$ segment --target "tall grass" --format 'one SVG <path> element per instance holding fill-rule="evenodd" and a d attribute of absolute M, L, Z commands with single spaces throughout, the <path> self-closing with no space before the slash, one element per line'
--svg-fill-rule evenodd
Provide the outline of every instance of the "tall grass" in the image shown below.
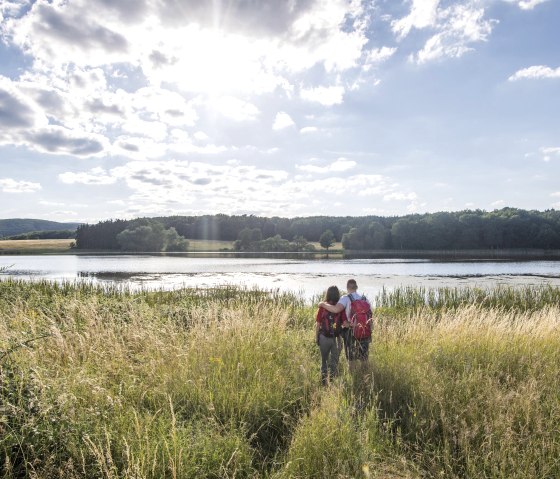
<path fill-rule="evenodd" d="M 350 374 L 343 359 L 341 376 L 330 387 L 321 388 L 318 351 L 313 340 L 314 307 L 294 295 L 229 287 L 208 290 L 152 291 L 133 292 L 119 287 L 101 287 L 86 283 L 31 283 L 9 279 L 0 282 L 0 478 L 194 478 L 203 477 L 338 478 L 349 477 L 560 478 L 560 394 L 560 312 L 557 288 L 477 290 L 398 290 L 379 297 L 370 362 Z"/>
<path fill-rule="evenodd" d="M 489 309 L 499 308 L 508 310 L 512 309 L 520 311 L 535 311 L 552 304 L 560 304 L 560 288 L 548 285 L 512 287 L 499 285 L 493 288 L 442 287 L 438 288 L 414 287 L 399 287 L 391 290 L 383 289 L 375 298 L 375 303 L 378 308 L 387 309 L 392 312 L 416 310 L 427 308 L 433 310 L 453 309 L 470 305 L 477 305 Z"/>
<path fill-rule="evenodd" d="M 560 374 L 560 307 L 549 306 L 535 312 L 492 310 L 474 304 L 441 314 L 430 313 L 412 314 L 406 322 L 398 321 L 386 325 L 379 336 L 371 369 L 376 384 L 383 416 L 392 422 L 394 436 L 404 441 L 413 457 L 433 477 L 546 478 L 560 477 L 560 396 L 557 391 Z"/>
<path fill-rule="evenodd" d="M 312 392 L 317 389 L 315 353 L 309 333 L 303 335 L 297 325 L 301 320 L 301 300 L 276 293 L 227 289 L 200 291 L 130 293 L 86 285 L 27 283 L 9 280 L 0 284 L 0 349 L 8 354 L 3 357 L 0 390 L 0 469 L 6 477 L 206 477 L 249 477 L 269 469 L 278 451 L 282 449 L 301 412 L 308 407 Z"/>

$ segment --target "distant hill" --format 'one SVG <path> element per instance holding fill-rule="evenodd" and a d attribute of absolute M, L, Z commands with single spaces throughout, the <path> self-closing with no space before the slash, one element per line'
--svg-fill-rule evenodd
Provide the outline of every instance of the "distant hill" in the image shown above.
<path fill-rule="evenodd" d="M 29 219 L 15 218 L 13 219 L 0 219 L 0 238 L 23 234 L 26 233 L 41 231 L 76 230 L 80 223 L 66 223 L 35 219 Z"/>

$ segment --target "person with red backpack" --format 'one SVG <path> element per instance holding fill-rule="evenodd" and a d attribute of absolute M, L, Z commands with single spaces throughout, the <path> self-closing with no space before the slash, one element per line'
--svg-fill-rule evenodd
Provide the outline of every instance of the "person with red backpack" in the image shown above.
<path fill-rule="evenodd" d="M 323 307 L 319 307 L 316 317 L 316 342 L 320 349 L 321 355 L 321 376 L 322 384 L 325 385 L 337 375 L 340 350 L 342 349 L 341 338 L 342 326 L 346 321 L 345 311 L 339 311 L 335 313 L 329 311 Z M 333 306 L 337 304 L 340 298 L 340 294 L 339 290 L 336 286 L 332 286 L 327 289 L 324 303 Z"/>
<path fill-rule="evenodd" d="M 355 360 L 367 361 L 369 353 L 369 345 L 371 341 L 372 331 L 372 310 L 371 305 L 366 297 L 357 292 L 358 287 L 357 283 L 353 278 L 347 281 L 347 294 L 341 297 L 337 304 L 333 305 L 323 301 L 318 306 L 334 314 L 344 311 L 346 314 L 347 322 L 343 324 L 343 330 L 342 335 L 344 342 L 345 354 L 351 368 Z"/>

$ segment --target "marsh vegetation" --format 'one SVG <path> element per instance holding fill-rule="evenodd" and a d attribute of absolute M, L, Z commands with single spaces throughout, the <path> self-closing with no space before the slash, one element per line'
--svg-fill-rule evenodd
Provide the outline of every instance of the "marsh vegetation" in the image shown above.
<path fill-rule="evenodd" d="M 321 388 L 318 351 L 313 340 L 313 305 L 294 295 L 229 287 L 206 290 L 189 289 L 134 293 L 124 288 L 65 283 L 29 282 L 7 279 L 0 282 L 0 475 L 4 478 L 36 477 L 43 478 L 327 477 L 551 478 L 560 476 L 560 398 L 557 385 L 560 374 L 560 290 L 551 287 L 481 290 L 429 289 L 400 289 L 377 296 L 375 337 L 370 364 L 350 375 L 343 360 L 343 374 L 327 388 Z"/>

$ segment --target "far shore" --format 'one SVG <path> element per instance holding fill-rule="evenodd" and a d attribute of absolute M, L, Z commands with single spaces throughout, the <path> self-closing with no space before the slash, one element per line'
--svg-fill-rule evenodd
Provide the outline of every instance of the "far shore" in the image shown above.
<path fill-rule="evenodd" d="M 191 246 L 187 252 L 132 252 L 112 250 L 87 250 L 74 248 L 75 239 L 35 239 L 33 240 L 0 240 L 0 255 L 31 255 L 48 254 L 99 255 L 142 254 L 187 256 L 207 254 L 213 256 L 223 255 L 227 257 L 264 256 L 293 257 L 343 259 L 415 259 L 453 261 L 495 261 L 534 260 L 560 260 L 560 250 L 534 249 L 500 249 L 478 250 L 404 250 L 400 249 L 382 250 L 348 250 L 344 251 L 339 243 L 327 251 L 314 243 L 316 247 L 316 252 L 240 252 L 233 249 L 233 243 L 228 241 L 196 240 L 188 240 Z"/>

